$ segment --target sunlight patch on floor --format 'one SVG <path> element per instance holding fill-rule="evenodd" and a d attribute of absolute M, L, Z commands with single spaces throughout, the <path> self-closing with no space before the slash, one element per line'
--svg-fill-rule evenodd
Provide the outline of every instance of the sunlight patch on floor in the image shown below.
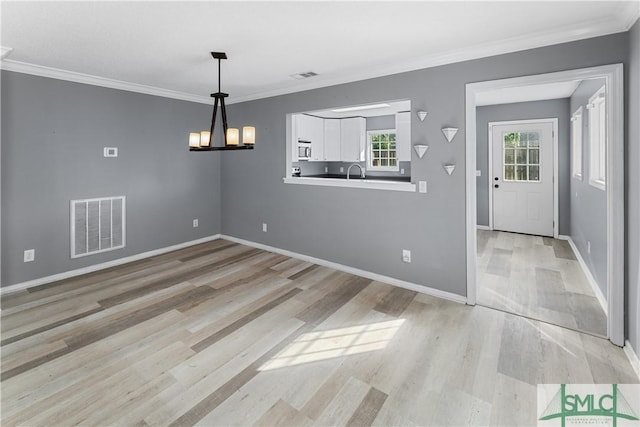
<path fill-rule="evenodd" d="M 296 339 L 278 354 L 258 369 L 264 371 L 330 359 L 345 356 L 380 350 L 384 349 L 394 336 L 403 323 L 404 318 L 390 321 L 378 322 L 370 324 L 305 333 Z"/>

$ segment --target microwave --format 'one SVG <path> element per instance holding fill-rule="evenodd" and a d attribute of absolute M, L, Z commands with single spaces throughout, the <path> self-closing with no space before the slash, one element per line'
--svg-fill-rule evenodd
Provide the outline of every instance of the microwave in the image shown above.
<path fill-rule="evenodd" d="M 309 141 L 298 140 L 297 149 L 298 153 L 298 157 L 297 155 L 299 161 L 310 160 L 311 158 L 311 142 Z"/>

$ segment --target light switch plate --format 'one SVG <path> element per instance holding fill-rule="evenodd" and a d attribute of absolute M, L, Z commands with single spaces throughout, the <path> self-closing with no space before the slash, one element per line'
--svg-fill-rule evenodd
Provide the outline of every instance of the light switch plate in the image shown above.
<path fill-rule="evenodd" d="M 422 193 L 427 193 L 427 181 L 419 181 L 419 192 Z"/>
<path fill-rule="evenodd" d="M 481 176 L 481 170 L 476 170 L 476 176 L 479 177 Z"/>
<path fill-rule="evenodd" d="M 24 262 L 30 262 L 34 261 L 35 257 L 35 251 L 34 249 L 24 250 Z"/>
<path fill-rule="evenodd" d="M 403 249 L 402 254 L 402 261 L 406 263 L 411 263 L 411 251 L 409 250 Z"/>

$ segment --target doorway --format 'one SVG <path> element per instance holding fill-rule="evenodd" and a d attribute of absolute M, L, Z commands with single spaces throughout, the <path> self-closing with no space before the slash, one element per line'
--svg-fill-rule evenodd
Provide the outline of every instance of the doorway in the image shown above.
<path fill-rule="evenodd" d="M 477 299 L 478 261 L 477 253 L 478 241 L 476 229 L 477 220 L 476 157 L 476 113 L 477 97 L 488 91 L 521 87 L 532 87 L 543 84 L 564 83 L 570 81 L 604 78 L 608 99 L 606 110 L 606 189 L 606 276 L 604 282 L 604 293 L 606 300 L 606 335 L 612 343 L 620 346 L 624 345 L 624 282 L 623 274 L 624 260 L 624 194 L 623 129 L 624 125 L 623 112 L 623 92 L 622 63 L 606 66 L 521 77 L 467 84 L 466 89 L 466 235 L 467 259 L 467 303 L 474 305 Z"/>

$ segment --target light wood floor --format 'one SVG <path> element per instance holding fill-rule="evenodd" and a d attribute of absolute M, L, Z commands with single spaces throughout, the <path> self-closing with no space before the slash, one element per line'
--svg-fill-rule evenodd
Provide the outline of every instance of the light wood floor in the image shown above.
<path fill-rule="evenodd" d="M 219 240 L 161 256 L 2 297 L 1 425 L 27 425 L 333 425 L 536 425 L 536 383 L 634 383 L 638 381 L 622 350 L 603 339 L 478 306 L 473 307 L 438 299 L 257 249 Z"/>
<path fill-rule="evenodd" d="M 585 332 L 605 337 L 607 333 L 607 320 L 606 315 L 595 295 L 568 241 L 544 237 L 497 231 L 478 230 L 478 304 L 484 305 Z"/>

